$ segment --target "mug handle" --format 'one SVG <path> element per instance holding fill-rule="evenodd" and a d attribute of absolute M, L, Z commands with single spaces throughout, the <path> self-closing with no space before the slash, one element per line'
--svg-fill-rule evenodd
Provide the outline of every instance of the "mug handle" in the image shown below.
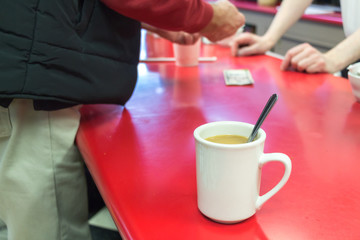
<path fill-rule="evenodd" d="M 266 154 L 263 154 L 260 159 L 259 164 L 259 168 L 261 168 L 265 163 L 275 161 L 281 162 L 284 166 L 285 170 L 284 174 L 282 178 L 275 187 L 274 187 L 266 193 L 261 196 L 259 196 L 256 202 L 256 209 L 260 209 L 263 204 L 268 200 L 283 187 L 288 180 L 290 176 L 292 166 L 290 158 L 286 155 L 282 153 L 270 153 Z"/>

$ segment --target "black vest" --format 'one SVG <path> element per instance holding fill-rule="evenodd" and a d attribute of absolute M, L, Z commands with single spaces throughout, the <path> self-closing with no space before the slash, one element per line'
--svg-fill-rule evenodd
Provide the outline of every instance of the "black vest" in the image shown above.
<path fill-rule="evenodd" d="M 114 12 L 98 0 L 0 0 L 0 100 L 16 98 L 27 98 L 34 99 L 35 108 L 41 110 L 51 110 L 78 104 L 110 103 L 123 105 L 130 98 L 136 83 L 140 41 L 140 23 Z"/>

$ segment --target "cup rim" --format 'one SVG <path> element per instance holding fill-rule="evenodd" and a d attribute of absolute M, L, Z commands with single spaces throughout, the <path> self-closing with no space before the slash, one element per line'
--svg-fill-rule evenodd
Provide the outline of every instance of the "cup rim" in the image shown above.
<path fill-rule="evenodd" d="M 351 76 L 356 78 L 360 78 L 360 76 L 356 74 L 355 74 L 353 69 L 360 69 L 360 62 L 358 62 L 353 64 L 352 64 L 347 67 L 348 73 L 348 75 L 352 75 Z"/>
<path fill-rule="evenodd" d="M 352 76 L 354 78 L 360 79 L 360 76 L 353 73 L 349 71 L 348 70 L 348 75 Z"/>
<path fill-rule="evenodd" d="M 225 148 L 232 149 L 247 148 L 252 147 L 256 145 L 258 145 L 264 142 L 266 138 L 266 134 L 264 130 L 261 128 L 259 130 L 257 136 L 252 142 L 248 143 L 236 144 L 232 144 L 216 143 L 205 140 L 204 138 L 200 136 L 200 131 L 208 127 L 213 125 L 224 124 L 241 124 L 241 125 L 253 128 L 254 126 L 255 125 L 249 123 L 237 121 L 216 121 L 212 122 L 206 123 L 197 127 L 194 131 L 194 136 L 195 140 L 205 145 L 213 147 Z"/>

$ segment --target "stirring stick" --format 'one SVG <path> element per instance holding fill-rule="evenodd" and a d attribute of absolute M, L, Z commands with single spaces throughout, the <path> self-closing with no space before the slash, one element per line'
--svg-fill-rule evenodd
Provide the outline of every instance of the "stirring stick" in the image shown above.
<path fill-rule="evenodd" d="M 260 127 L 267 116 L 274 105 L 278 98 L 277 94 L 273 94 L 269 99 L 262 112 L 254 127 L 252 132 L 249 137 L 247 142 L 249 142 L 253 141 Z"/>

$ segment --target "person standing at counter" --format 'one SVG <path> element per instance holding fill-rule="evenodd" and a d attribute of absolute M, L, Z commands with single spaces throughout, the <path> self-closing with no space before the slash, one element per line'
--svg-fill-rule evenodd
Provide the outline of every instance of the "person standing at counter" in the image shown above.
<path fill-rule="evenodd" d="M 343 21 L 344 31 L 347 37 L 333 48 L 326 53 L 322 53 L 308 43 L 303 43 L 288 50 L 281 65 L 281 69 L 284 70 L 291 68 L 300 71 L 311 73 L 323 72 L 334 73 L 343 69 L 354 62 L 360 59 L 360 19 L 357 15 L 360 8 L 360 2 L 355 0 L 341 0 L 341 8 Z M 258 54 L 263 54 L 272 48 L 282 36 L 296 21 L 300 19 L 306 9 L 312 2 L 312 0 L 283 0 L 279 10 L 266 33 L 262 37 L 251 33 L 245 33 L 238 36 L 232 44 L 232 55 L 237 56 L 242 56 Z"/>
<path fill-rule="evenodd" d="M 234 34 L 239 27 L 244 24 L 244 16 L 230 3 L 224 0 L 210 4 L 201 0 L 178 1 L 174 0 L 160 0 L 156 2 L 145 0 L 120 1 L 116 0 L 76 0 L 72 1 L 54 0 L 39 1 L 0 0 L 0 178 L 0 218 L 7 226 L 9 240 L 87 240 L 91 239 L 87 218 L 87 208 L 86 187 L 83 164 L 74 143 L 80 120 L 79 105 L 84 104 L 98 104 L 103 103 L 124 105 L 131 96 L 136 84 L 140 42 L 140 22 L 144 22 L 156 28 L 200 34 L 215 41 Z"/>

